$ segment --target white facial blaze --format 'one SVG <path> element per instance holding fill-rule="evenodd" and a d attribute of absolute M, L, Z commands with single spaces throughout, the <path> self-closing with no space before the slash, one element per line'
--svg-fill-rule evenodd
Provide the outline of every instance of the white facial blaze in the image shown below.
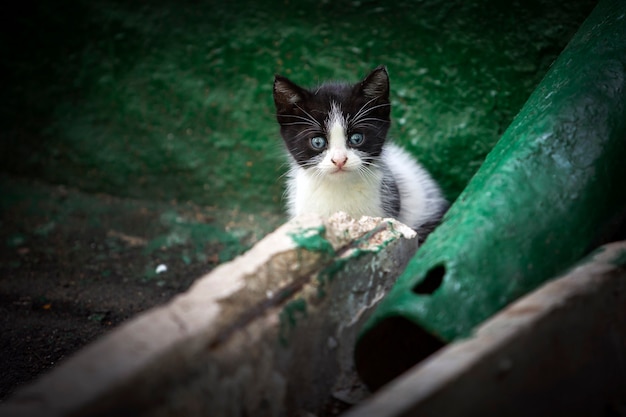
<path fill-rule="evenodd" d="M 328 163 L 334 166 L 341 165 L 348 162 L 348 149 L 346 146 L 346 123 L 340 107 L 337 103 L 333 102 L 331 105 L 331 110 L 326 121 L 326 129 L 328 133 L 328 156 L 327 154 Z"/>

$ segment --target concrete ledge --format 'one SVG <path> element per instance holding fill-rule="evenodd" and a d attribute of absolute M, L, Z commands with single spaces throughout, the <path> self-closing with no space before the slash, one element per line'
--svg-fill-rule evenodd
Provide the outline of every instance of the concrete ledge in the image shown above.
<path fill-rule="evenodd" d="M 268 236 L 247 253 L 198 280 L 191 289 L 164 306 L 145 313 L 87 347 L 48 374 L 13 395 L 0 408 L 2 416 L 93 416 L 116 415 L 150 416 L 237 415 L 273 416 L 317 413 L 335 398 L 349 403 L 359 401 L 367 395 L 353 372 L 352 352 L 357 331 L 372 309 L 388 290 L 418 246 L 413 230 L 392 220 L 364 218 L 358 221 L 339 215 L 326 222 L 313 218 L 296 219 Z"/>
<path fill-rule="evenodd" d="M 345 417 L 439 416 L 593 416 L 626 415 L 626 241 L 604 246 L 592 256 L 560 278 L 548 283 L 533 293 L 517 301 L 482 325 L 470 339 L 449 345 L 390 383 L 369 400 L 347 413 Z"/>

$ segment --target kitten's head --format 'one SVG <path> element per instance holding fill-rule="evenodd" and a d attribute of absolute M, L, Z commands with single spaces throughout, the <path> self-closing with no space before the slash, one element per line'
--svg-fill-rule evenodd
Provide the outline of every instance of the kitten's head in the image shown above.
<path fill-rule="evenodd" d="M 352 172 L 361 172 L 371 165 L 375 165 L 381 153 L 390 124 L 389 80 L 386 69 L 382 66 L 375 69 L 361 81 L 353 85 L 340 83 L 326 83 L 315 89 L 304 89 L 284 77 L 277 75 L 274 82 L 274 100 L 282 135 L 288 150 L 297 164 L 306 169 L 316 169 L 321 174 L 336 178 Z"/>

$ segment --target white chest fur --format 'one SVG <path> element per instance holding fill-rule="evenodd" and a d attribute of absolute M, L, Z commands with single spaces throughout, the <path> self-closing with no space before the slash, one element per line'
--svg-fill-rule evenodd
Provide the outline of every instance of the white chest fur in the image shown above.
<path fill-rule="evenodd" d="M 391 196 L 381 195 L 381 185 L 384 173 L 379 169 L 369 168 L 367 176 L 357 170 L 325 175 L 314 169 L 305 169 L 292 162 L 287 188 L 287 193 L 289 214 L 293 217 L 301 214 L 313 213 L 328 217 L 338 211 L 344 211 L 356 219 L 363 215 L 385 217 L 384 206 Z M 400 209 L 397 219 L 415 229 L 440 215 L 446 203 L 438 186 L 425 169 L 410 156 L 407 152 L 392 144 L 386 144 L 379 163 L 387 167 L 389 179 L 395 183 L 401 200 Z"/>
<path fill-rule="evenodd" d="M 321 176 L 313 170 L 306 170 L 300 167 L 294 166 L 291 171 L 287 187 L 289 213 L 292 217 L 307 213 L 314 213 L 324 216 L 329 216 L 338 211 L 343 211 L 353 217 L 358 218 L 363 215 L 376 216 L 385 216 L 381 205 L 380 186 L 382 179 L 382 173 L 377 170 L 372 170 L 366 178 L 357 172 L 343 172 L 327 176 Z"/>

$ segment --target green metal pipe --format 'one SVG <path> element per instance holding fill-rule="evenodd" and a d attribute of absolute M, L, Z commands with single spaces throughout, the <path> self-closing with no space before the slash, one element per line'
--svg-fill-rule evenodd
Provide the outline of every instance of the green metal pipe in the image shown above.
<path fill-rule="evenodd" d="M 474 327 L 512 301 L 563 271 L 599 244 L 618 223 L 623 222 L 626 206 L 626 2 L 619 0 L 601 0 L 559 57 L 448 213 L 440 227 L 430 236 L 411 261 L 390 292 L 364 327 L 355 352 L 356 369 L 371 388 L 378 388 L 449 341 L 469 335 Z"/>

